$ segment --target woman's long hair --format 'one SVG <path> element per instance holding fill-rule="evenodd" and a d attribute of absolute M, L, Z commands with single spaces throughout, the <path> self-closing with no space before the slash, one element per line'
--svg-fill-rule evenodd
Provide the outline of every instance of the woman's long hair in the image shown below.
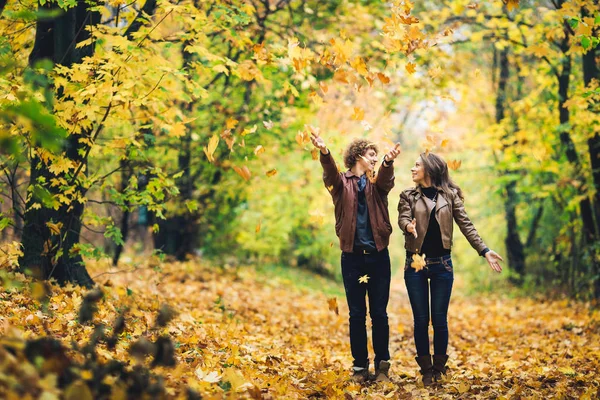
<path fill-rule="evenodd" d="M 420 155 L 426 174 L 430 178 L 432 186 L 442 190 L 450 199 L 452 195 L 452 189 L 455 189 L 460 199 L 464 201 L 463 193 L 460 187 L 450 178 L 447 163 L 440 157 L 432 153 L 421 153 Z"/>

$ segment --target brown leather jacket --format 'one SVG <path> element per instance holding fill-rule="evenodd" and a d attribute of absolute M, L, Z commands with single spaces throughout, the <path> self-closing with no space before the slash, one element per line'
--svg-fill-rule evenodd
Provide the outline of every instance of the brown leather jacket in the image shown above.
<path fill-rule="evenodd" d="M 437 205 L 423 194 L 420 187 L 406 189 L 401 193 L 398 208 L 399 214 L 398 221 L 400 229 L 405 233 L 405 249 L 419 254 L 426 234 L 432 209 L 436 206 L 435 216 L 439 224 L 444 248 L 451 250 L 453 234 L 453 220 L 455 221 L 463 234 L 467 239 L 472 247 L 480 254 L 487 248 L 468 216 L 465 210 L 463 202 L 455 191 L 448 197 L 442 190 L 438 190 Z M 415 217 L 418 237 L 414 238 L 413 234 L 406 231 L 406 227 Z"/>
<path fill-rule="evenodd" d="M 343 173 L 339 172 L 330 152 L 326 155 L 320 154 L 320 159 L 323 169 L 323 180 L 333 199 L 336 220 L 335 229 L 336 234 L 339 238 L 341 251 L 348 252 L 353 252 L 354 239 L 357 219 L 358 195 L 358 177 L 349 170 Z M 365 194 L 374 241 L 378 251 L 385 249 L 389 243 L 389 237 L 392 231 L 388 209 L 388 194 L 394 185 L 394 173 L 393 164 L 387 167 L 381 164 L 375 184 L 367 180 L 365 188 Z"/>

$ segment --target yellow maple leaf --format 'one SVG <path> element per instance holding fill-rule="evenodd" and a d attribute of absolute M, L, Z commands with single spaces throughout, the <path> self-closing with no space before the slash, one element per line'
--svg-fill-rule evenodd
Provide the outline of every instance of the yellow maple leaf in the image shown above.
<path fill-rule="evenodd" d="M 270 130 L 274 125 L 272 121 L 270 120 L 268 121 L 263 121 L 263 125 L 264 125 L 266 129 Z"/>
<path fill-rule="evenodd" d="M 50 230 L 52 234 L 59 235 L 60 235 L 63 224 L 62 222 L 55 223 L 47 222 L 46 225 Z"/>
<path fill-rule="evenodd" d="M 309 97 L 314 103 L 317 107 L 320 107 L 324 102 L 322 98 L 323 97 L 320 97 L 316 91 L 314 91 L 309 94 Z"/>
<path fill-rule="evenodd" d="M 55 175 L 59 175 L 59 174 L 67 172 L 71 169 L 75 167 L 75 165 L 72 160 L 69 159 L 64 157 L 58 157 L 52 161 L 52 163 L 49 168 L 49 171 Z"/>
<path fill-rule="evenodd" d="M 353 109 L 353 113 L 351 117 L 352 120 L 355 120 L 360 121 L 364 119 L 364 115 L 365 113 L 364 109 L 363 109 L 359 107 L 354 107 Z"/>
<path fill-rule="evenodd" d="M 339 310 L 336 297 L 332 297 L 332 298 L 327 299 L 329 310 L 335 312 L 336 315 L 339 315 Z"/>
<path fill-rule="evenodd" d="M 377 73 L 377 76 L 379 80 L 380 80 L 382 84 L 386 85 L 390 83 L 390 78 L 384 74 L 382 73 Z"/>
<path fill-rule="evenodd" d="M 519 0 L 503 0 L 503 3 L 507 5 L 507 8 L 509 12 L 513 10 L 518 8 L 519 4 Z"/>
<path fill-rule="evenodd" d="M 441 147 L 443 148 L 447 147 L 449 143 L 449 139 L 443 139 L 441 143 Z"/>
<path fill-rule="evenodd" d="M 209 141 L 208 145 L 204 148 L 204 152 L 208 158 L 209 162 L 213 163 L 215 159 L 214 158 L 214 153 L 217 147 L 219 142 L 219 138 L 217 135 L 213 135 Z"/>
<path fill-rule="evenodd" d="M 226 124 L 226 128 L 228 129 L 232 129 L 236 127 L 239 121 L 236 119 L 230 117 L 230 118 L 227 119 Z"/>
<path fill-rule="evenodd" d="M 358 283 L 364 283 L 366 284 L 370 278 L 368 275 L 364 275 L 360 277 L 359 277 L 358 281 L 360 282 Z"/>
<path fill-rule="evenodd" d="M 351 61 L 350 64 L 360 75 L 364 76 L 368 75 L 368 69 L 366 64 L 362 57 L 358 57 Z"/>
<path fill-rule="evenodd" d="M 416 65 L 414 63 L 410 62 L 406 65 L 406 71 L 410 74 L 412 74 L 416 72 Z"/>
<path fill-rule="evenodd" d="M 271 177 L 277 174 L 277 169 L 272 169 L 268 171 L 267 170 L 266 175 L 267 177 Z"/>
<path fill-rule="evenodd" d="M 319 158 L 319 150 L 315 148 L 314 147 L 311 151 L 311 155 L 313 160 L 318 160 Z"/>
<path fill-rule="evenodd" d="M 264 153 L 265 151 L 264 147 L 262 145 L 258 145 L 254 150 L 254 154 L 257 155 Z"/>
<path fill-rule="evenodd" d="M 460 167 L 462 163 L 462 161 L 460 160 L 451 160 L 449 161 L 448 162 L 448 167 L 454 171 L 458 170 Z"/>
<path fill-rule="evenodd" d="M 411 267 L 415 269 L 415 271 L 419 271 L 423 269 L 423 268 L 426 264 L 425 259 L 425 254 L 421 255 L 423 256 L 417 254 L 413 254 L 412 259 Z"/>

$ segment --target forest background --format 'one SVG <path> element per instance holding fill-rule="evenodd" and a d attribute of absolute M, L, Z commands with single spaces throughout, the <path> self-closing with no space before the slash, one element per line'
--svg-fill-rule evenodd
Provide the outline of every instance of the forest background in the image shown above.
<path fill-rule="evenodd" d="M 397 182 L 389 197 L 392 222 L 396 220 L 399 192 L 412 184 L 408 171 L 421 151 L 433 151 L 450 162 L 452 176 L 466 194 L 466 209 L 487 244 L 505 257 L 507 274 L 493 275 L 464 239 L 456 237 L 453 257 L 461 275 L 458 286 L 463 293 L 500 293 L 519 297 L 575 299 L 592 308 L 600 298 L 600 121 L 599 56 L 600 6 L 597 0 L 505 1 L 328 1 L 294 0 L 120 1 L 0 1 L 0 194 L 0 261 L 4 285 L 20 281 L 20 273 L 61 284 L 92 288 L 99 275 L 117 273 L 125 267 L 161 269 L 176 261 L 194 260 L 220 271 L 251 269 L 314 286 L 314 274 L 326 277 L 322 291 L 340 295 L 339 253 L 330 197 L 322 183 L 320 166 L 309 140 L 311 128 L 320 130 L 341 168 L 343 149 L 353 137 L 366 137 L 378 144 L 382 153 L 398 141 L 404 150 L 394 164 Z M 390 245 L 393 269 L 403 269 L 403 236 L 395 223 Z"/>

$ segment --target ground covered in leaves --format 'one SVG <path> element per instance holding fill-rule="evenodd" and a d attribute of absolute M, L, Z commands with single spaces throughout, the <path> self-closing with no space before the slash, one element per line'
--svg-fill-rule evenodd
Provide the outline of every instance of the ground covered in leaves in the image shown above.
<path fill-rule="evenodd" d="M 205 398 L 468 398 L 600 398 L 600 314 L 579 303 L 505 298 L 499 295 L 492 298 L 464 297 L 456 290 L 450 308 L 450 347 L 449 376 L 443 386 L 426 389 L 420 385 L 414 360 L 411 313 L 400 272 L 393 282 L 389 308 L 391 333 L 392 383 L 380 383 L 361 386 L 347 382 L 351 362 L 347 331 L 347 309 L 344 297 L 338 297 L 339 315 L 335 311 L 335 301 L 321 293 L 298 288 L 291 282 L 258 274 L 250 268 L 225 269 L 204 265 L 199 261 L 165 264 L 150 260 L 143 263 L 126 265 L 107 274 L 105 265 L 90 266 L 91 272 L 104 294 L 98 301 L 80 288 L 52 286 L 46 298 L 43 289 L 17 274 L 4 275 L 0 306 L 2 334 L 0 349 L 0 398 L 93 398 L 104 389 L 104 397 L 118 399 L 134 394 L 135 390 L 154 390 L 158 397 Z M 46 336 L 58 338 L 65 348 L 66 358 L 46 343 L 32 340 Z M 94 301 L 91 321 L 79 323 L 81 306 Z"/>

